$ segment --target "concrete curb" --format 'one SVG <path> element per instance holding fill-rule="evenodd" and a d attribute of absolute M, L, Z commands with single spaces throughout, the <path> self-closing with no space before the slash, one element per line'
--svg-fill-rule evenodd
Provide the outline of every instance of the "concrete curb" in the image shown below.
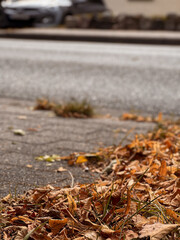
<path fill-rule="evenodd" d="M 62 41 L 82 41 L 95 42 L 118 43 L 125 43 L 148 44 L 172 45 L 180 45 L 180 32 L 156 31 L 135 31 L 113 30 L 92 30 L 82 29 L 84 30 L 78 29 L 62 29 L 58 28 L 50 29 L 42 29 L 32 28 L 34 29 L 28 28 L 30 29 L 14 29 L 0 30 L 0 38 L 4 38 L 27 39 L 45 40 Z"/>

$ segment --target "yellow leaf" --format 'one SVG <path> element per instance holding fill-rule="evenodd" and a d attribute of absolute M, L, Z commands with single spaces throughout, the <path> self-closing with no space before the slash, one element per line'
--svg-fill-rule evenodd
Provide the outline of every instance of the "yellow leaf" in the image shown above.
<path fill-rule="evenodd" d="M 72 196 L 67 193 L 67 197 L 69 205 L 69 211 L 73 214 L 75 213 L 73 212 L 77 210 L 77 206 L 75 201 L 72 197 Z"/>
<path fill-rule="evenodd" d="M 86 157 L 83 156 L 79 156 L 76 161 L 77 164 L 80 164 L 88 161 Z"/>
<path fill-rule="evenodd" d="M 25 135 L 25 131 L 24 131 L 21 129 L 16 129 L 14 131 L 13 129 L 13 133 L 16 135 L 23 136 Z"/>

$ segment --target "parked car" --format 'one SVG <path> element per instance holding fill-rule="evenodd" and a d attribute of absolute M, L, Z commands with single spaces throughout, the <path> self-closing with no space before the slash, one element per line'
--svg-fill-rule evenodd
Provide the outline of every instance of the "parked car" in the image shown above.
<path fill-rule="evenodd" d="M 8 24 L 6 14 L 5 15 L 4 10 L 2 6 L 2 0 L 0 0 L 0 28 L 5 28 L 7 25 Z"/>
<path fill-rule="evenodd" d="M 103 12 L 107 10 L 103 0 L 8 0 L 3 2 L 4 11 L 9 21 L 9 26 L 31 26 L 40 27 L 57 26 L 63 23 L 67 15 L 88 14 L 95 14 Z"/>

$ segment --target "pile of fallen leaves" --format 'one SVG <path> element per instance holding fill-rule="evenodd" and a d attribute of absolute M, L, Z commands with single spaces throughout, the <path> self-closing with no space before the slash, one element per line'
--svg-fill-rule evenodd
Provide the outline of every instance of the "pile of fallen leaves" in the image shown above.
<path fill-rule="evenodd" d="M 138 114 L 132 113 L 124 113 L 120 118 L 120 119 L 125 120 L 131 120 L 139 122 L 153 122 L 158 123 L 162 121 L 163 120 L 162 115 L 162 113 L 160 112 L 157 117 L 147 116 L 143 116 Z"/>
<path fill-rule="evenodd" d="M 105 148 L 94 154 L 73 154 L 66 158 L 71 165 L 76 163 L 87 164 L 92 170 L 101 172 L 101 179 L 92 184 L 82 184 L 74 186 L 70 188 L 56 188 L 50 185 L 43 188 L 37 188 L 30 191 L 14 200 L 10 195 L 3 198 L 0 203 L 0 225 L 1 239 L 13 239 L 18 240 L 22 239 L 49 240 L 67 240 L 71 239 L 78 240 L 120 240 L 125 239 L 150 240 L 169 239 L 176 240 L 180 239 L 180 125 L 167 123 L 159 124 L 157 129 L 146 136 L 141 135 L 137 136 L 129 145 Z M 93 165 L 90 161 L 94 159 Z"/>

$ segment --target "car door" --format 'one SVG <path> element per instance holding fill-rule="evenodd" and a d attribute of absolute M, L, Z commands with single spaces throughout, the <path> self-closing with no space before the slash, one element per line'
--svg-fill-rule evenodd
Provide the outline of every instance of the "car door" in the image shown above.
<path fill-rule="evenodd" d="M 102 0 L 74 0 L 73 3 L 73 8 L 75 12 L 75 13 L 79 14 L 86 13 L 90 13 L 101 12 L 105 10 L 105 8 L 104 4 Z"/>

